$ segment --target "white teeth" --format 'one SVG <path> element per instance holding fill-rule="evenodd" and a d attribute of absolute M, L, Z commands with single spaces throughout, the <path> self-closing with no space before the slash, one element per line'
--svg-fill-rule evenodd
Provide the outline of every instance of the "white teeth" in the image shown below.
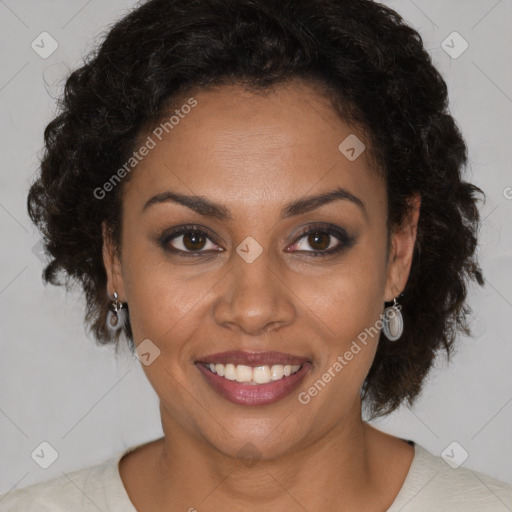
<path fill-rule="evenodd" d="M 220 364 L 215 364 L 216 372 L 220 377 L 224 376 L 225 369 L 224 365 Z"/>
<path fill-rule="evenodd" d="M 229 380 L 236 380 L 236 369 L 234 365 L 232 364 L 226 364 L 225 367 L 224 373 L 224 377 Z"/>
<path fill-rule="evenodd" d="M 266 383 L 270 382 L 271 378 L 270 370 L 269 366 L 261 366 L 253 368 L 252 373 L 252 378 L 255 382 L 259 384 L 262 383 Z"/>
<path fill-rule="evenodd" d="M 237 365 L 236 368 L 236 381 L 239 382 L 250 382 L 252 379 L 252 368 L 249 366 L 241 365 Z"/>
<path fill-rule="evenodd" d="M 229 380 L 235 380 L 241 383 L 260 384 L 264 384 L 281 379 L 297 372 L 301 367 L 301 365 L 274 365 L 270 366 L 266 365 L 254 367 L 245 365 L 221 364 L 208 364 L 209 369 L 214 373 Z"/>
<path fill-rule="evenodd" d="M 281 365 L 273 365 L 271 368 L 271 379 L 273 380 L 277 380 L 281 379 L 284 375 L 284 367 Z"/>

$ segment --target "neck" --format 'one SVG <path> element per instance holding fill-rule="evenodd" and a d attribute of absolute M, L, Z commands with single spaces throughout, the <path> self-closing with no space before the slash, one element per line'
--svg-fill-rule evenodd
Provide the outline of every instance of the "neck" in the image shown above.
<path fill-rule="evenodd" d="M 374 483 L 375 467 L 373 468 L 372 439 L 377 431 L 362 421 L 359 403 L 357 408 L 329 430 L 287 451 L 286 455 L 276 457 L 268 456 L 251 458 L 251 449 L 247 448 L 247 457 L 235 458 L 220 452 L 210 443 L 179 425 L 161 407 L 162 421 L 165 435 L 161 442 L 158 474 L 160 503 L 168 504 L 168 510 L 224 510 L 236 504 L 237 508 L 248 512 L 264 510 L 271 512 L 287 509 L 300 510 L 334 510 L 338 511 L 364 509 L 363 505 L 369 503 L 368 496 L 375 496 L 376 487 Z"/>

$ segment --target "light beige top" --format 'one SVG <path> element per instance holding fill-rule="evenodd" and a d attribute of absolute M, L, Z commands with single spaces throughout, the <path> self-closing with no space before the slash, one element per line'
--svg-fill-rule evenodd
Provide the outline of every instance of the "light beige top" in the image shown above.
<path fill-rule="evenodd" d="M 484 474 L 460 467 L 454 470 L 439 456 L 435 456 L 414 442 L 415 455 L 404 484 L 388 512 L 512 512 L 512 485 L 499 481 Z M 67 473 L 72 482 L 64 475 L 44 482 L 38 483 L 0 495 L 0 512 L 106 512 L 137 512 L 129 498 L 119 474 L 118 463 L 123 455 L 146 443 L 142 443 L 125 449 L 101 464 Z"/>

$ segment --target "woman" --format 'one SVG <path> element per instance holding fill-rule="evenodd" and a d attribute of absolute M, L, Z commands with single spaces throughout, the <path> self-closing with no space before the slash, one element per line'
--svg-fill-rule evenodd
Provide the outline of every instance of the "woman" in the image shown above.
<path fill-rule="evenodd" d="M 90 60 L 68 78 L 61 114 L 47 126 L 40 176 L 31 188 L 27 204 L 32 219 L 42 231 L 52 260 L 45 270 L 44 279 L 57 285 L 61 273 L 81 283 L 87 299 L 86 319 L 100 343 L 129 341 L 159 399 L 164 438 L 132 447 L 100 465 L 6 494 L 0 501 L 0 510 L 147 511 L 287 510 L 392 511 L 496 511 L 512 509 L 511 486 L 474 471 L 454 468 L 416 443 L 381 432 L 362 420 L 363 407 L 373 418 L 391 413 L 403 402 L 413 404 L 440 348 L 450 353 L 458 332 L 468 333 L 466 285 L 483 280 L 476 257 L 479 188 L 463 180 L 461 173 L 467 158 L 465 142 L 447 108 L 447 87 L 424 48 L 420 36 L 391 9 L 368 0 L 149 0 L 116 24 Z"/>

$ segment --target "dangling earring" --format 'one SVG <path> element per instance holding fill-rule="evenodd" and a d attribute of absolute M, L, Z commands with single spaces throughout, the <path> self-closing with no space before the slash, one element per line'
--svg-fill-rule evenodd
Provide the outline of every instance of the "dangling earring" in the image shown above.
<path fill-rule="evenodd" d="M 398 303 L 395 297 L 393 300 L 394 302 L 392 306 L 385 308 L 383 318 L 383 331 L 385 335 L 390 341 L 394 341 L 400 338 L 403 332 L 403 318 L 401 312 L 401 307 Z"/>
<path fill-rule="evenodd" d="M 126 318 L 126 311 L 123 307 L 123 303 L 118 299 L 118 294 L 114 291 L 113 295 L 113 299 L 110 303 L 106 321 L 107 327 L 110 331 L 115 333 L 124 326 Z"/>

